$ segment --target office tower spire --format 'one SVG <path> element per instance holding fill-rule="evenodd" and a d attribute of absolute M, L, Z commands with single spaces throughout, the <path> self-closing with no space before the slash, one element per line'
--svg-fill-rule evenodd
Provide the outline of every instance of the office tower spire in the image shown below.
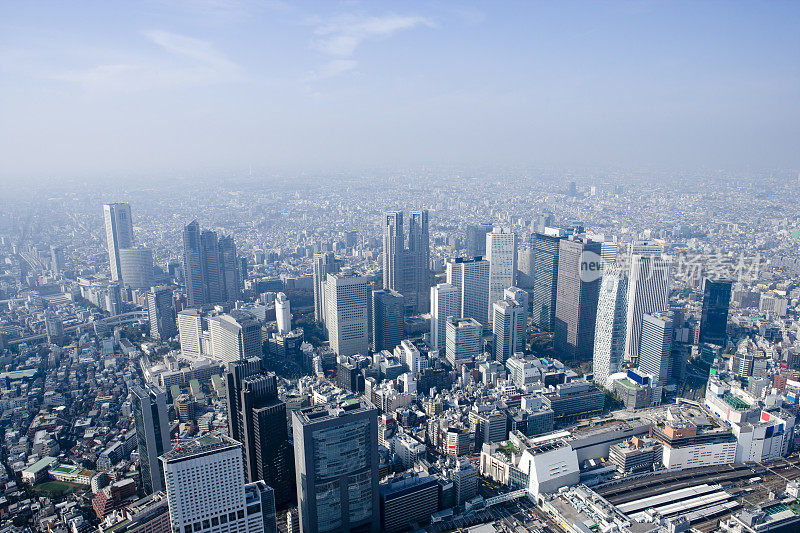
<path fill-rule="evenodd" d="M 407 313 L 414 314 L 427 311 L 429 306 L 430 272 L 429 217 L 428 210 L 412 211 L 409 221 L 408 247 L 404 247 L 403 212 L 386 212 L 384 219 L 383 244 L 383 287 L 400 293 L 404 296 Z"/>
<path fill-rule="evenodd" d="M 112 281 L 118 282 L 123 279 L 119 254 L 119 250 L 125 248 L 131 248 L 135 242 L 132 223 L 131 210 L 130 205 L 126 203 L 113 203 L 109 204 L 104 204 L 103 208 L 110 268 Z"/>
<path fill-rule="evenodd" d="M 232 237 L 226 236 L 218 237 L 217 233 L 209 230 L 201 231 L 198 221 L 194 221 L 184 227 L 183 233 L 184 255 L 184 269 L 187 297 L 189 307 L 201 307 L 206 305 L 236 300 L 240 293 L 240 266 L 236 257 L 236 248 Z"/>

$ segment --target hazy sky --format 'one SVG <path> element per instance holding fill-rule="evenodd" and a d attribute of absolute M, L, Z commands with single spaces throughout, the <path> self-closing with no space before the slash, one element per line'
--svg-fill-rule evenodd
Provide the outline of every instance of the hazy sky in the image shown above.
<path fill-rule="evenodd" d="M 779 168 L 800 170 L 800 2 L 531 2 L 334 2 L 287 2 L 258 0 L 122 1 L 0 0 L 0 178 L 187 174 L 212 171 L 242 173 L 272 170 L 339 170 L 373 166 L 407 168 L 428 165 L 551 166 L 569 168 L 590 166 L 752 169 Z"/>

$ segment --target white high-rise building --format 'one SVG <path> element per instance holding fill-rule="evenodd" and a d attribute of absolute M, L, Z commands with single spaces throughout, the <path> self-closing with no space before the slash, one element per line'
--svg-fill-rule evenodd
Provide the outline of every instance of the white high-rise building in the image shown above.
<path fill-rule="evenodd" d="M 369 349 L 368 322 L 369 282 L 367 278 L 354 273 L 328 274 L 325 286 L 325 301 L 326 307 L 325 318 L 331 349 L 338 355 L 344 355 L 367 354 Z"/>
<path fill-rule="evenodd" d="M 335 273 L 339 271 L 339 263 L 332 251 L 331 252 L 315 253 L 313 257 L 313 281 L 315 321 L 320 322 L 324 322 L 325 305 L 324 301 L 325 289 L 325 282 L 329 273 Z"/>
<path fill-rule="evenodd" d="M 473 318 L 459 319 L 451 318 L 446 319 L 446 357 L 450 364 L 454 367 L 458 364 L 469 361 L 482 353 L 482 325 Z"/>
<path fill-rule="evenodd" d="M 593 368 L 596 383 L 605 386 L 610 375 L 620 371 L 625 351 L 627 310 L 627 299 L 628 277 L 626 272 L 618 268 L 610 268 L 603 273 L 599 295 L 595 334 L 593 358 Z"/>
<path fill-rule="evenodd" d="M 517 259 L 516 240 L 516 235 L 508 229 L 496 227 L 486 235 L 486 247 L 487 259 L 490 265 L 489 270 L 489 300 L 487 304 L 488 318 L 492 321 L 492 307 L 494 303 L 504 299 L 504 290 L 509 287 L 515 286 L 516 282 Z"/>
<path fill-rule="evenodd" d="M 262 356 L 261 325 L 251 314 L 237 310 L 232 310 L 230 314 L 215 316 L 208 319 L 210 337 L 212 351 L 211 356 L 215 359 L 225 363 Z"/>
<path fill-rule="evenodd" d="M 524 299 L 522 303 L 512 298 L 506 298 L 502 301 L 493 303 L 493 331 L 495 338 L 495 359 L 502 364 L 515 353 L 523 351 L 525 345 L 527 330 L 527 309 L 524 305 Z"/>
<path fill-rule="evenodd" d="M 664 253 L 664 246 L 661 242 L 649 240 L 637 240 L 628 244 L 628 252 L 631 257 L 635 255 L 652 256 L 660 255 Z"/>
<path fill-rule="evenodd" d="M 648 313 L 643 315 L 640 348 L 639 368 L 642 372 L 654 375 L 659 386 L 665 384 L 672 375 L 672 349 L 674 333 L 674 314 L 668 311 L 660 313 Z"/>
<path fill-rule="evenodd" d="M 122 280 L 122 275 L 119 254 L 119 250 L 123 248 L 131 248 L 134 244 L 134 238 L 130 205 L 126 203 L 113 203 L 103 205 L 107 243 L 107 247 L 112 281 L 118 282 Z"/>
<path fill-rule="evenodd" d="M 179 332 L 180 344 L 182 354 L 188 357 L 198 357 L 203 354 L 202 343 L 203 332 L 202 323 L 202 316 L 197 309 L 190 308 L 183 310 L 177 314 L 177 323 Z"/>
<path fill-rule="evenodd" d="M 432 348 L 442 351 L 445 347 L 446 319 L 451 316 L 456 317 L 460 316 L 458 308 L 458 292 L 456 287 L 448 283 L 441 283 L 431 288 L 431 328 L 430 332 Z"/>
<path fill-rule="evenodd" d="M 121 276 L 124 284 L 129 287 L 139 289 L 149 289 L 155 284 L 154 277 L 154 267 L 152 249 L 137 246 L 132 248 L 120 248 L 118 252 Z"/>
<path fill-rule="evenodd" d="M 670 285 L 670 273 L 671 261 L 668 256 L 654 255 L 631 255 L 627 302 L 626 339 L 625 355 L 627 359 L 635 364 L 638 363 L 639 357 L 642 318 L 645 313 L 653 313 L 667 310 Z"/>
<path fill-rule="evenodd" d="M 290 301 L 283 292 L 279 292 L 276 297 L 275 301 L 276 319 L 279 334 L 284 335 L 291 331 L 291 322 L 292 316 L 290 310 Z"/>
<path fill-rule="evenodd" d="M 489 289 L 489 277 L 490 265 L 488 260 L 476 258 L 470 259 L 459 258 L 448 261 L 446 268 L 446 282 L 456 287 L 458 298 L 458 318 L 473 318 L 485 326 L 489 321 L 488 315 Z"/>
<path fill-rule="evenodd" d="M 242 444 L 223 435 L 210 434 L 188 442 L 181 443 L 160 457 L 164 472 L 171 529 L 172 533 L 188 533 L 194 531 L 261 533 L 273 533 L 277 531 L 275 514 L 274 491 L 262 481 L 245 484 Z"/>

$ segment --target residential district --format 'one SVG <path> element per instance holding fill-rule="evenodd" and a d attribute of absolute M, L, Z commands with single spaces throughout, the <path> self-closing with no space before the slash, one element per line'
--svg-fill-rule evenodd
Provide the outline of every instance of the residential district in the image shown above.
<path fill-rule="evenodd" d="M 115 533 L 470 531 L 607 533 L 754 532 L 800 532 L 800 467 L 797 419 L 800 390 L 800 228 L 798 183 L 772 178 L 680 176 L 671 180 L 607 174 L 586 178 L 571 174 L 538 178 L 397 175 L 387 179 L 275 180 L 269 184 L 244 182 L 234 187 L 180 180 L 157 189 L 100 191 L 78 185 L 0 199 L 0 532 Z"/>

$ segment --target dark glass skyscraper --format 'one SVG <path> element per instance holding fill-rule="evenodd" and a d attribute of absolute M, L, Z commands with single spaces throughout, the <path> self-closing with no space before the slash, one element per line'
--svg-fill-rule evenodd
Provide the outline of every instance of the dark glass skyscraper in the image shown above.
<path fill-rule="evenodd" d="M 294 495 L 293 490 L 294 473 L 292 467 L 292 454 L 288 440 L 286 405 L 277 396 L 277 380 L 275 374 L 262 372 L 259 358 L 253 358 L 248 360 L 230 363 L 226 377 L 228 392 L 228 412 L 230 437 L 244 444 L 245 466 L 248 482 L 262 480 L 275 490 L 275 504 L 280 508 L 284 507 L 292 501 Z"/>
<path fill-rule="evenodd" d="M 575 360 L 592 360 L 599 291 L 601 280 L 601 243 L 577 237 L 571 237 L 560 241 L 557 278 L 556 303 L 554 326 L 554 349 L 560 357 Z"/>
<path fill-rule="evenodd" d="M 153 385 L 147 384 L 143 387 L 136 386 L 132 388 L 132 407 L 137 437 L 142 489 L 147 494 L 164 490 L 164 477 L 158 457 L 170 450 L 169 424 L 167 419 L 166 392 Z"/>
<path fill-rule="evenodd" d="M 532 267 L 533 288 L 531 295 L 533 324 L 541 331 L 552 332 L 554 327 L 559 257 L 559 242 L 564 238 L 540 233 L 534 233 L 531 240 L 533 268 Z"/>
<path fill-rule="evenodd" d="M 727 323 L 732 285 L 732 280 L 712 280 L 705 277 L 703 285 L 703 291 L 702 310 L 700 324 L 700 343 L 707 343 L 725 346 L 727 339 Z"/>
<path fill-rule="evenodd" d="M 384 289 L 373 291 L 371 300 L 372 310 L 372 338 L 374 351 L 393 350 L 404 339 L 404 296 L 398 292 Z"/>

